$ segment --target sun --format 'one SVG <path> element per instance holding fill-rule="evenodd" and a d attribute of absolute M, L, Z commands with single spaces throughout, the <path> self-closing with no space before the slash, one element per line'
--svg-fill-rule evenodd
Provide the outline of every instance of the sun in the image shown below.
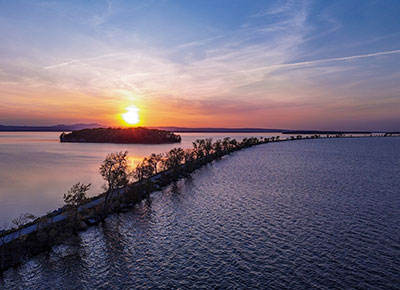
<path fill-rule="evenodd" d="M 139 123 L 140 119 L 139 118 L 139 110 L 138 108 L 134 106 L 131 106 L 126 108 L 127 112 L 123 113 L 122 116 L 123 120 L 130 125 L 134 125 L 138 123 Z"/>

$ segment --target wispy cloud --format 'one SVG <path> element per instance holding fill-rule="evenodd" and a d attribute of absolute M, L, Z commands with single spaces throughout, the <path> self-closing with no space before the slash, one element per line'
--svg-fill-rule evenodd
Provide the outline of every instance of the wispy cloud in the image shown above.
<path fill-rule="evenodd" d="M 113 7 L 112 4 L 111 0 L 107 0 L 106 2 L 106 6 L 101 13 L 98 13 L 92 16 L 90 21 L 92 25 L 97 26 L 99 26 L 106 23 L 108 21 L 109 21 L 112 16 Z"/>
<path fill-rule="evenodd" d="M 284 1 L 277 1 L 279 2 L 268 9 L 259 12 L 252 15 L 251 17 L 261 17 L 275 15 L 284 13 L 290 11 L 288 12 L 292 11 L 295 6 L 295 1 L 291 0 L 288 0 Z"/>
<path fill-rule="evenodd" d="M 190 48 L 198 46 L 202 46 L 211 43 L 211 42 L 222 38 L 226 36 L 224 35 L 220 35 L 218 36 L 217 36 L 201 40 L 195 41 L 190 42 L 178 45 L 176 48 L 179 49 L 183 49 Z"/>
<path fill-rule="evenodd" d="M 112 57 L 116 55 L 116 53 L 109 53 L 111 54 L 107 54 L 94 57 L 77 59 L 56 64 L 43 67 L 43 69 L 47 70 L 57 68 L 66 66 L 74 64 L 87 64 L 94 61 Z"/>
<path fill-rule="evenodd" d="M 264 72 L 251 71 L 261 64 L 268 65 L 287 62 L 297 57 L 296 47 L 300 45 L 307 33 L 305 25 L 306 13 L 305 8 L 294 11 L 290 17 L 283 19 L 287 26 L 285 30 L 278 33 L 262 30 L 240 29 L 231 33 L 193 42 L 181 44 L 171 50 L 124 50 L 110 54 L 103 54 L 88 58 L 80 58 L 44 66 L 44 71 L 52 70 L 52 73 L 43 73 L 42 77 L 56 84 L 58 88 L 69 90 L 113 91 L 117 89 L 130 90 L 144 98 L 149 96 L 169 94 L 191 98 L 198 96 L 211 98 L 228 93 L 236 88 L 263 80 Z M 200 51 L 200 57 L 192 58 L 182 64 L 182 60 L 193 53 L 193 47 L 197 47 Z M 253 39 L 259 39 L 260 37 L 273 38 L 274 42 L 268 41 L 260 43 L 254 43 Z M 177 57 L 180 61 L 174 61 Z"/>
<path fill-rule="evenodd" d="M 273 65 L 260 67 L 243 71 L 246 72 L 260 70 L 267 70 L 285 68 L 296 67 L 300 67 L 314 65 L 331 62 L 342 61 L 354 60 L 364 58 L 375 57 L 384 55 L 399 54 L 400 50 L 392 50 L 390 51 L 385 51 L 377 52 L 366 54 L 357 55 L 341 57 L 334 58 L 330 58 L 315 60 L 307 61 L 282 64 Z"/>

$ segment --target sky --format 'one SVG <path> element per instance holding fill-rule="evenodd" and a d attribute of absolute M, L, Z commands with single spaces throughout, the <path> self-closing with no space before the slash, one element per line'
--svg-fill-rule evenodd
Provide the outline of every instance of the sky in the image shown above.
<path fill-rule="evenodd" d="M 140 126 L 222 127 L 256 127 L 263 128 L 341 130 L 400 130 L 400 0 L 277 1 L 199 0 L 184 1 L 124 1 L 120 0 L 98 1 L 39 1 L 0 0 L 0 125 L 51 125 L 55 124 L 96 123 L 114 126 L 125 125 L 120 115 L 132 109 L 139 112 Z"/>

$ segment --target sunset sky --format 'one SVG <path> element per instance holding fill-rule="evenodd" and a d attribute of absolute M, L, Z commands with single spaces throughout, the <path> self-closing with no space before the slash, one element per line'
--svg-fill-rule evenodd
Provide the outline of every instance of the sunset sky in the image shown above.
<path fill-rule="evenodd" d="M 123 125 L 121 114 L 138 109 L 141 125 L 149 126 L 224 127 L 248 127 L 304 129 L 400 130 L 400 1 L 349 1 L 161 1 L 12 1 L 0 0 L 0 125 L 47 125 L 97 122 L 106 125 Z"/>

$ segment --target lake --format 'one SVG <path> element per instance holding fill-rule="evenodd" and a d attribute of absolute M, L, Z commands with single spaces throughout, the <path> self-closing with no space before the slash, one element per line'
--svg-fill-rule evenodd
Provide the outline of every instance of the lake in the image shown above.
<path fill-rule="evenodd" d="M 15 269 L 8 269 L 0 279 L 3 289 L 123 289 L 153 288 L 260 289 L 399 289 L 400 280 L 400 138 L 374 138 L 320 139 L 264 144 L 234 153 L 208 165 L 195 172 L 192 176 L 153 194 L 150 200 L 143 202 L 127 213 L 111 215 L 104 226 L 97 226 L 81 233 L 76 241 L 54 247 L 51 252 L 39 255 Z M 10 150 L 14 147 L 14 154 L 4 156 L 4 142 L 1 157 L 16 161 L 26 159 L 29 165 L 26 171 L 38 168 L 35 174 L 39 181 L 32 177 L 33 187 L 56 184 L 62 175 L 67 175 L 77 170 L 81 178 L 88 176 L 86 182 L 95 180 L 89 178 L 106 152 L 121 148 L 116 145 L 89 145 L 85 151 L 81 144 L 67 144 L 61 151 L 54 141 L 39 140 L 37 145 L 18 156 L 16 152 L 26 145 L 11 143 Z M 80 169 L 81 164 L 93 164 L 92 169 Z M 24 166 L 9 164 L 13 172 Z M 153 151 L 139 147 L 144 156 Z M 43 159 L 47 160 L 45 169 L 40 165 Z M 40 197 L 52 196 L 48 192 Z M 43 142 L 48 149 L 43 152 Z M 2 172 L 6 169 L 2 161 Z M 68 166 L 60 167 L 64 161 Z"/>
<path fill-rule="evenodd" d="M 151 153 L 163 153 L 175 147 L 191 148 L 194 139 L 205 138 L 221 139 L 227 136 L 238 139 L 254 136 L 276 136 L 281 134 L 264 134 L 256 133 L 234 134 L 230 133 L 227 135 L 215 133 L 206 134 L 198 133 L 182 133 L 182 142 L 173 144 L 150 145 L 134 144 L 64 143 L 59 143 L 59 136 L 62 132 L 0 132 L 0 230 L 5 222 L 10 222 L 22 213 L 29 212 L 35 215 L 42 215 L 63 205 L 63 196 L 74 183 L 78 182 L 91 183 L 92 187 L 88 195 L 95 196 L 102 192 L 103 181 L 98 171 L 100 164 L 108 153 L 128 150 L 132 167 Z"/>

